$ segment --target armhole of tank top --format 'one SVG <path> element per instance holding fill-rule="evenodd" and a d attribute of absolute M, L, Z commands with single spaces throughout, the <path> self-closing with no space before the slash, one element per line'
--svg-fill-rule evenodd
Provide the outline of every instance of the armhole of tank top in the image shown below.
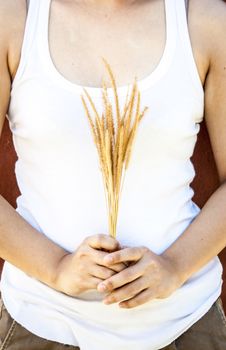
<path fill-rule="evenodd" d="M 36 13 L 39 0 L 26 0 L 26 7 L 27 11 L 24 29 L 22 44 L 21 49 L 20 58 L 17 70 L 11 85 L 11 90 L 18 84 L 22 77 L 25 69 L 28 58 L 30 56 L 31 52 L 31 48 L 33 43 L 33 39 L 35 30 L 36 22 L 36 18 L 37 14 Z"/>
<path fill-rule="evenodd" d="M 186 65 L 195 88 L 198 95 L 197 97 L 203 99 L 204 95 L 204 91 L 201 79 L 200 78 L 198 68 L 195 59 L 190 36 L 188 22 L 189 4 L 188 0 L 178 0 L 177 3 L 177 20 L 179 29 L 180 41 L 185 55 Z"/>

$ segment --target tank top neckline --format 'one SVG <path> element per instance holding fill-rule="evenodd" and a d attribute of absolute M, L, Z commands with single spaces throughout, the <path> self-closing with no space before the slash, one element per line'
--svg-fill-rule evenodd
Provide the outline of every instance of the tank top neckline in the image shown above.
<path fill-rule="evenodd" d="M 41 6 L 39 15 L 42 23 L 42 27 L 39 22 L 38 42 L 40 53 L 40 57 L 48 75 L 56 82 L 75 93 L 81 94 L 84 88 L 91 94 L 95 96 L 100 96 L 101 87 L 80 85 L 67 79 L 56 67 L 51 56 L 49 42 L 49 23 L 51 8 L 51 0 L 41 0 L 40 6 Z M 164 49 L 161 57 L 157 65 L 152 72 L 145 77 L 137 80 L 137 84 L 140 91 L 146 90 L 162 78 L 166 73 L 172 61 L 173 55 L 175 51 L 177 34 L 176 31 L 176 7 L 175 0 L 164 0 L 165 10 L 165 26 L 166 36 Z M 126 95 L 127 91 L 133 86 L 133 80 L 130 84 L 122 85 L 117 85 L 117 91 L 119 95 Z M 106 88 L 110 94 L 113 93 L 113 88 L 111 87 Z"/>

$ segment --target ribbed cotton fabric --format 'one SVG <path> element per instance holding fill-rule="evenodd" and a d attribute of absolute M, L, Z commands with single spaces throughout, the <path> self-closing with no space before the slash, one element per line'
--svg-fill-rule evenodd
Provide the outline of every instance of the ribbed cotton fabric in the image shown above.
<path fill-rule="evenodd" d="M 30 0 L 20 63 L 12 88 L 8 117 L 18 158 L 15 167 L 16 177 L 21 194 L 17 199 L 17 212 L 39 231 L 64 248 L 73 252 L 87 235 L 108 232 L 107 212 L 102 180 L 97 154 L 81 101 L 82 87 L 67 80 L 55 67 L 50 56 L 48 40 L 48 23 L 51 0 Z M 177 239 L 200 212 L 200 208 L 192 201 L 193 191 L 190 184 L 196 174 L 191 159 L 203 116 L 204 104 L 204 94 L 193 55 L 187 25 L 184 0 L 165 0 L 167 35 L 165 50 L 157 67 L 145 78 L 137 82 L 141 92 L 143 106 L 148 105 L 149 109 L 139 126 L 130 164 L 125 179 L 120 205 L 117 238 L 123 244 L 131 246 L 145 245 L 159 255 Z M 3 300 L 9 312 L 16 321 L 35 334 L 47 339 L 78 346 L 83 350 L 157 350 L 169 344 L 205 314 L 221 293 L 222 279 L 222 267 L 219 258 L 215 257 L 169 297 L 164 299 L 154 299 L 133 309 L 121 309 L 117 304 L 105 305 L 101 302 L 104 294 L 93 290 L 73 298 L 52 289 L 6 262 L 3 269 L 1 287 Z M 100 88 L 86 87 L 101 111 L 102 105 Z M 120 101 L 124 101 L 128 86 L 120 86 L 118 90 Z M 108 89 L 111 97 L 112 89 Z"/>

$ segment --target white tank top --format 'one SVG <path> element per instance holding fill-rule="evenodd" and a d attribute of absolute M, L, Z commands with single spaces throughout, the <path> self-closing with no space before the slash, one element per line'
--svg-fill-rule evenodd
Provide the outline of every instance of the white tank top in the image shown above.
<path fill-rule="evenodd" d="M 15 167 L 16 177 L 21 194 L 17 199 L 17 212 L 42 234 L 48 237 L 62 247 L 72 252 L 87 235 L 109 232 L 105 198 L 98 158 L 80 96 L 83 87 L 67 80 L 55 67 L 50 56 L 48 38 L 48 25 L 51 0 L 30 0 L 20 63 L 12 88 L 8 117 L 18 158 Z M 199 213 L 200 209 L 192 200 L 194 192 L 190 186 L 195 174 L 193 165 L 190 161 L 203 117 L 204 103 L 204 93 L 192 52 L 187 25 L 185 5 L 183 0 L 165 0 L 167 35 L 164 52 L 159 63 L 152 73 L 137 83 L 142 95 L 142 106 L 151 106 L 139 126 L 130 164 L 126 175 L 120 204 L 117 237 L 122 244 L 133 246 L 145 245 L 159 255 L 176 240 Z M 9 312 L 16 321 L 35 334 L 47 339 L 78 346 L 83 350 L 154 350 L 166 346 L 204 315 L 221 293 L 222 281 L 222 265 L 216 256 L 168 298 L 152 300 L 132 309 L 121 309 L 118 304 L 106 305 L 101 302 L 104 295 L 94 290 L 74 298 L 54 290 L 6 262 L 3 269 L 1 287 L 3 300 Z M 86 87 L 93 98 L 98 108 L 102 108 L 101 89 L 97 87 Z M 126 96 L 127 86 L 120 86 L 118 90 L 120 101 Z"/>

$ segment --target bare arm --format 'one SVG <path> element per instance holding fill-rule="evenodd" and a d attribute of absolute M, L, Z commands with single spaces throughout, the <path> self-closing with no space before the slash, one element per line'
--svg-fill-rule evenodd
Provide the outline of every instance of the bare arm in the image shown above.
<path fill-rule="evenodd" d="M 202 209 L 200 213 L 187 229 L 185 232 L 166 253 L 170 257 L 176 262 L 176 266 L 184 281 L 196 271 L 218 254 L 226 245 L 226 39 L 225 35 L 226 29 L 226 5 L 222 0 L 217 0 L 213 9 L 209 22 L 206 23 L 206 27 L 211 26 L 206 33 L 211 32 L 211 36 L 208 35 L 210 64 L 205 84 L 205 119 L 216 163 L 221 185 L 211 196 Z"/>
<path fill-rule="evenodd" d="M 96 287 L 97 283 L 113 274 L 114 270 L 119 271 L 124 265 L 117 265 L 112 269 L 102 266 L 103 257 L 108 253 L 100 250 L 101 248 L 107 250 L 112 251 L 118 248 L 118 242 L 107 235 L 93 235 L 83 241 L 77 251 L 71 254 L 63 249 L 33 227 L 0 195 L 0 257 L 14 265 L 29 275 L 54 288 L 72 295 L 76 295 L 87 289 L 92 289 Z M 0 135 L 10 100 L 10 92 L 12 76 L 15 75 L 15 68 L 17 64 L 15 57 L 17 50 L 15 47 L 15 38 L 22 38 L 22 32 L 18 34 L 21 30 L 21 23 L 17 23 L 18 19 L 26 14 L 25 0 L 0 0 L 0 20 L 1 24 L 0 39 Z"/>
<path fill-rule="evenodd" d="M 43 235 L 42 235 L 24 220 L 4 198 L 0 195 L 0 255 L 3 259 L 8 261 L 23 270 L 48 284 L 53 282 L 55 270 L 58 263 L 61 258 L 66 252 L 62 249 L 50 241 Z M 0 133 L 1 133 L 8 107 L 10 99 L 11 78 L 9 68 L 9 52 L 10 36 L 8 28 L 10 27 L 8 21 L 11 21 L 12 17 L 8 15 L 10 8 L 10 4 L 6 5 L 6 2 L 2 0 L 0 4 L 1 31 L 0 32 Z M 11 9 L 14 11 L 15 6 Z"/>

